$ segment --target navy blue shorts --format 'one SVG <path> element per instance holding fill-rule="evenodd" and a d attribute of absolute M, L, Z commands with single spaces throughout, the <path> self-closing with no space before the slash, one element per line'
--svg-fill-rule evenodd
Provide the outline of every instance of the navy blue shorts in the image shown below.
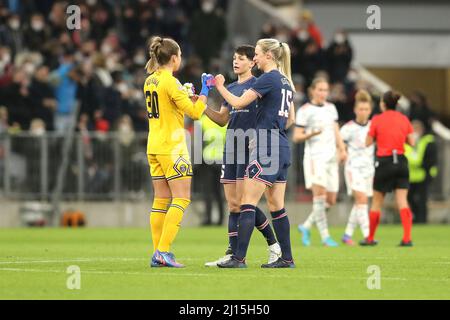
<path fill-rule="evenodd" d="M 225 184 L 233 184 L 237 182 L 235 181 L 242 180 L 243 180 L 245 176 L 245 172 L 248 165 L 248 161 L 245 163 L 240 164 L 237 158 L 234 155 L 230 157 L 232 157 L 232 161 L 228 164 L 226 160 L 226 154 L 224 154 L 224 158 L 222 168 L 220 183 Z M 248 157 L 248 155 L 246 159 L 247 161 Z"/>
<path fill-rule="evenodd" d="M 275 183 L 287 183 L 288 169 L 291 165 L 290 156 L 290 150 L 286 149 L 276 155 L 268 156 L 257 156 L 254 154 L 252 154 L 250 162 L 246 170 L 246 177 L 262 182 L 270 187 Z"/>

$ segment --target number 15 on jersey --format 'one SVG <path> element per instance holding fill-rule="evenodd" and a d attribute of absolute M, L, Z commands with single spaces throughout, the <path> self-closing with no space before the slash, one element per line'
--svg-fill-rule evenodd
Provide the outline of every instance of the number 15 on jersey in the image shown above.
<path fill-rule="evenodd" d="M 289 90 L 283 89 L 282 90 L 282 100 L 280 109 L 278 115 L 279 113 L 279 116 L 288 118 L 289 116 L 289 111 L 291 104 L 293 100 L 293 92 Z"/>

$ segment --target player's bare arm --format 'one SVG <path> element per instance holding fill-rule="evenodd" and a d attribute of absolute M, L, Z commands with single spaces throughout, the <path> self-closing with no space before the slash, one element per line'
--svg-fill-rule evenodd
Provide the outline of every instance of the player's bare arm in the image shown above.
<path fill-rule="evenodd" d="M 225 79 L 223 75 L 220 74 L 215 77 L 215 84 L 217 89 L 223 98 L 232 106 L 236 109 L 243 109 L 254 101 L 258 98 L 257 94 L 252 90 L 247 91 L 240 97 L 233 95 L 225 86 Z"/>
<path fill-rule="evenodd" d="M 306 141 L 313 137 L 318 135 L 322 133 L 322 131 L 320 130 L 314 131 L 307 133 L 304 127 L 297 127 L 294 129 L 293 138 L 293 142 L 296 143 L 301 143 Z"/>
<path fill-rule="evenodd" d="M 286 128 L 287 129 L 289 129 L 295 122 L 295 107 L 293 103 L 292 102 L 290 108 L 289 113 L 289 117 L 287 121 Z"/>
<path fill-rule="evenodd" d="M 208 106 L 204 113 L 205 113 L 205 115 L 209 117 L 213 122 L 222 127 L 226 126 L 228 123 L 230 118 L 230 114 L 228 108 L 222 105 L 219 111 L 217 111 Z"/>
<path fill-rule="evenodd" d="M 365 144 L 367 148 L 368 147 L 371 146 L 374 142 L 374 140 L 372 136 L 368 135 L 367 135 Z"/>
<path fill-rule="evenodd" d="M 336 143 L 338 150 L 339 156 L 339 160 L 342 162 L 346 160 L 347 158 L 347 153 L 346 146 L 342 138 L 340 131 L 339 125 L 336 121 L 335 125 L 335 129 Z"/>

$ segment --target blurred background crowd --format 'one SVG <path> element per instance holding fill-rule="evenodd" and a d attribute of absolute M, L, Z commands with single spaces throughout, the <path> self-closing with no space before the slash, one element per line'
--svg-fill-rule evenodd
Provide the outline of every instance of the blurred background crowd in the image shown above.
<path fill-rule="evenodd" d="M 81 30 L 68 30 L 66 25 L 68 1 L 4 1 L 0 3 L 0 84 L 1 130 L 17 131 L 28 130 L 65 130 L 76 101 L 80 102 L 78 130 L 108 131 L 118 129 L 120 124 L 125 125 L 132 124 L 135 131 L 146 131 L 148 125 L 142 89 L 146 75 L 144 67 L 148 59 L 147 48 L 148 39 L 153 35 L 160 34 L 174 38 L 182 45 L 186 64 L 178 77 L 197 81 L 198 73 L 202 73 L 217 54 L 226 36 L 224 13 L 226 2 L 198 1 L 155 1 L 151 0 L 129 1 L 109 1 L 101 0 L 71 1 L 81 8 Z M 211 41 L 205 42 L 205 31 Z M 204 27 L 204 23 L 209 26 L 207 31 Z"/>

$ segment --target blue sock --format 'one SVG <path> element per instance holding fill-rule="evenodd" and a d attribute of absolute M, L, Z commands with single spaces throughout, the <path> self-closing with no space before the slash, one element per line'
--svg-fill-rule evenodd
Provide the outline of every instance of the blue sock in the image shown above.
<path fill-rule="evenodd" d="M 276 212 L 271 212 L 273 227 L 280 245 L 282 253 L 282 259 L 286 261 L 293 261 L 292 255 L 290 237 L 290 225 L 288 217 L 285 209 L 281 210 Z"/>
<path fill-rule="evenodd" d="M 238 228 L 238 236 L 237 240 L 238 246 L 234 257 L 241 261 L 245 259 L 247 251 L 253 230 L 255 226 L 255 213 L 256 207 L 251 205 L 246 204 L 241 206 L 241 212 L 239 217 Z"/>
<path fill-rule="evenodd" d="M 238 230 L 238 222 L 240 214 L 240 212 L 230 212 L 229 217 L 228 226 L 228 230 L 229 244 L 234 255 L 235 252 L 236 253 L 237 248 Z"/>
<path fill-rule="evenodd" d="M 275 244 L 277 241 L 274 234 L 271 226 L 269 221 L 265 215 L 262 210 L 257 207 L 256 206 L 255 224 L 256 228 L 262 233 L 267 242 L 269 246 Z"/>

